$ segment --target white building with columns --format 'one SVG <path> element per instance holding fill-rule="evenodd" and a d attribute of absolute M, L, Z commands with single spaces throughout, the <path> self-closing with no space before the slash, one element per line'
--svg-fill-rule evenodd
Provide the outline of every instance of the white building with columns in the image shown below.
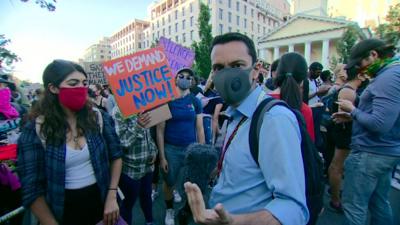
<path fill-rule="evenodd" d="M 353 25 L 359 28 L 355 22 L 327 17 L 298 14 L 289 19 L 288 21 L 259 40 L 259 57 L 269 62 L 271 62 L 278 58 L 286 52 L 297 52 L 303 55 L 307 61 L 307 63 L 311 63 L 317 61 L 321 63 L 328 69 L 334 57 L 338 58 L 338 54 L 336 48 L 337 41 L 341 38 L 346 29 L 349 25 Z M 368 38 L 361 28 L 359 29 L 359 38 Z"/>

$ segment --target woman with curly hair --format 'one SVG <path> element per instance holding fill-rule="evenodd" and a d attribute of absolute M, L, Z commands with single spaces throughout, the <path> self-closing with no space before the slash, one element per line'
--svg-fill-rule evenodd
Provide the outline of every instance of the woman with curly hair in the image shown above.
<path fill-rule="evenodd" d="M 119 208 L 117 202 L 117 187 L 121 171 L 121 160 L 122 152 L 119 140 L 110 117 L 94 109 L 87 99 L 88 89 L 87 75 L 80 65 L 66 60 L 54 60 L 45 69 L 43 75 L 44 95 L 36 107 L 29 113 L 32 120 L 26 124 L 18 141 L 18 170 L 22 186 L 22 193 L 23 205 L 31 210 L 41 224 L 95 224 L 101 220 L 106 224 L 115 224 L 119 216 Z"/>

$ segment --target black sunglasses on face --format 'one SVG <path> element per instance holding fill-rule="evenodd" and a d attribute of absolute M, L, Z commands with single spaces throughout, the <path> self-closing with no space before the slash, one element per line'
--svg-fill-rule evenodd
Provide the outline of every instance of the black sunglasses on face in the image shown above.
<path fill-rule="evenodd" d="M 192 80 L 192 77 L 188 76 L 184 77 L 186 76 L 182 74 L 179 74 L 178 77 L 179 79 L 183 79 L 186 78 L 188 80 Z"/>

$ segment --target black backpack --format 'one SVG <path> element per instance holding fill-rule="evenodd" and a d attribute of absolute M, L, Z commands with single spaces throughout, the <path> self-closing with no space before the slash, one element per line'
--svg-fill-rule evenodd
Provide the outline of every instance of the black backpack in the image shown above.
<path fill-rule="evenodd" d="M 258 157 L 259 147 L 260 131 L 262 123 L 263 123 L 264 115 L 267 112 L 273 107 L 277 105 L 283 106 L 291 110 L 295 115 L 298 122 L 302 138 L 301 143 L 301 150 L 304 167 L 305 183 L 307 205 L 309 210 L 310 216 L 309 224 L 315 224 L 317 218 L 323 206 L 323 194 L 324 190 L 323 171 L 323 162 L 318 152 L 307 131 L 304 119 L 301 113 L 297 110 L 291 108 L 286 102 L 272 98 L 266 98 L 258 105 L 252 117 L 249 136 L 249 143 L 251 154 L 258 166 L 259 164 Z"/>

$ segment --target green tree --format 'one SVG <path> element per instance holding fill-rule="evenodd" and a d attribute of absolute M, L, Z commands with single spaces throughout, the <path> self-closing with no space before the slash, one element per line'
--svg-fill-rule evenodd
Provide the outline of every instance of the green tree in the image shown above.
<path fill-rule="evenodd" d="M 16 54 L 6 48 L 7 45 L 11 42 L 10 39 L 6 39 L 5 35 L 1 33 L 0 38 L 0 70 L 4 72 L 8 71 L 11 68 L 7 68 L 10 66 L 15 62 L 19 61 L 20 59 Z"/>
<path fill-rule="evenodd" d="M 386 19 L 387 23 L 381 24 L 375 29 L 375 32 L 376 36 L 392 44 L 397 44 L 400 40 L 400 3 L 397 4 L 393 6 L 391 6 L 385 19 Z"/>
<path fill-rule="evenodd" d="M 192 44 L 192 48 L 195 52 L 195 58 L 194 69 L 197 74 L 202 77 L 207 78 L 211 70 L 210 47 L 213 39 L 212 34 L 212 27 L 209 22 L 211 17 L 209 7 L 202 2 L 200 2 L 200 9 L 198 21 L 200 42 L 195 42 Z"/>
<path fill-rule="evenodd" d="M 150 48 L 154 48 L 154 47 L 158 46 L 159 42 L 159 41 L 158 37 L 154 42 L 151 43 Z"/>
<path fill-rule="evenodd" d="M 350 55 L 351 48 L 354 46 L 357 41 L 359 37 L 358 31 L 356 27 L 354 25 L 350 25 L 343 34 L 340 40 L 338 41 L 336 46 L 339 56 L 338 62 L 347 63 L 349 55 Z"/>

